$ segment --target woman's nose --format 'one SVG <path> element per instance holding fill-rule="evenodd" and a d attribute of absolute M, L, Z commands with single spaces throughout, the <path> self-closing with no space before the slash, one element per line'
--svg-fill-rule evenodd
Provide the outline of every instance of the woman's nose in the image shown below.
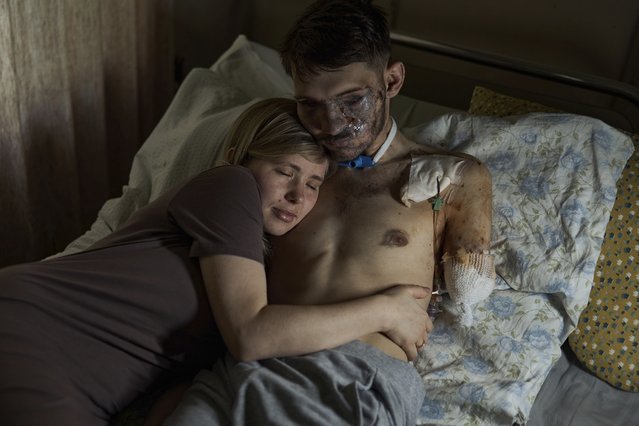
<path fill-rule="evenodd" d="M 304 198 L 304 193 L 303 186 L 298 184 L 293 184 L 287 192 L 285 196 L 286 200 L 292 203 L 297 204 L 303 202 Z"/>

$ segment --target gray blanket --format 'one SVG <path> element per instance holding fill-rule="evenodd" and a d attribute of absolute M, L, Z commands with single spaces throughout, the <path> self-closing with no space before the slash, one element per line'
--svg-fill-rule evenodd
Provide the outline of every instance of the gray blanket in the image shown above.
<path fill-rule="evenodd" d="M 552 369 L 540 391 L 531 410 L 528 426 L 616 426 L 639 425 L 639 393 L 626 392 L 615 388 L 583 369 L 565 344 L 562 356 Z"/>
<path fill-rule="evenodd" d="M 303 356 L 276 358 L 252 362 L 236 362 L 229 356 L 218 361 L 211 370 L 201 371 L 180 405 L 165 424 L 172 426 L 225 425 L 330 425 L 334 426 L 375 425 L 414 425 L 424 397 L 424 391 L 419 374 L 411 364 L 391 358 L 373 347 L 356 341 L 332 350 L 326 350 Z"/>

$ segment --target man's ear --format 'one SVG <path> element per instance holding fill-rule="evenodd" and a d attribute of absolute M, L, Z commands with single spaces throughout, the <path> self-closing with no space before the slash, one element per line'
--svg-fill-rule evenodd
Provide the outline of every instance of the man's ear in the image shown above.
<path fill-rule="evenodd" d="M 396 96 L 400 91 L 404 81 L 405 75 L 405 69 L 403 63 L 398 61 L 394 61 L 389 63 L 384 73 L 384 75 L 387 91 L 387 97 L 392 98 Z"/>

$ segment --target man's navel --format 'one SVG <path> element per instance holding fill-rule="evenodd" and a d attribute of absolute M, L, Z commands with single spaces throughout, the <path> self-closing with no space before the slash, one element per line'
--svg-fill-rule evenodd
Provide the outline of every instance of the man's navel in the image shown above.
<path fill-rule="evenodd" d="M 398 229 L 393 229 L 386 231 L 383 238 L 382 245 L 392 247 L 402 247 L 408 245 L 409 241 L 409 237 L 406 232 Z"/>

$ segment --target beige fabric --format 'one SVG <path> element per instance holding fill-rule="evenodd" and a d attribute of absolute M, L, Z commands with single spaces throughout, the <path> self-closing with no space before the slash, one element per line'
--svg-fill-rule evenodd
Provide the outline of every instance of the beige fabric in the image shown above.
<path fill-rule="evenodd" d="M 412 157 L 408 183 L 401 189 L 401 197 L 402 203 L 409 207 L 414 203 L 418 203 L 429 199 L 437 195 L 437 180 L 439 179 L 439 188 L 440 192 L 445 190 L 451 184 L 458 183 L 459 168 L 464 164 L 465 159 L 448 155 L 421 155 Z"/>

